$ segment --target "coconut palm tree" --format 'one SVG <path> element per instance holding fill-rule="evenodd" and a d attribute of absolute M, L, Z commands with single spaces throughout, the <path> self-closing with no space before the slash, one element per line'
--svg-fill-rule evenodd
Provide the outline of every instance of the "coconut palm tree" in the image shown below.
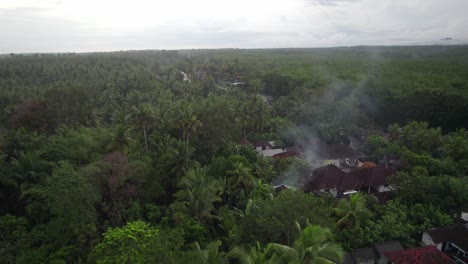
<path fill-rule="evenodd" d="M 176 197 L 181 201 L 184 201 L 189 214 L 197 219 L 201 221 L 215 217 L 213 214 L 214 207 L 213 203 L 221 201 L 222 186 L 216 180 L 208 176 L 206 168 L 196 168 L 188 171 L 186 175 L 181 179 L 178 185 L 182 189 L 176 193 Z"/>
<path fill-rule="evenodd" d="M 145 143 L 145 148 L 147 154 L 148 152 L 148 142 L 147 138 L 148 134 L 148 129 L 150 128 L 154 118 L 154 114 L 153 110 L 149 104 L 141 104 L 132 108 L 133 112 L 132 116 L 134 120 L 135 125 L 139 128 L 143 130 L 144 139 Z"/>
<path fill-rule="evenodd" d="M 222 242 L 218 240 L 217 240 L 208 244 L 205 249 L 201 249 L 201 248 L 198 242 L 195 242 L 195 248 L 199 256 L 201 261 L 200 263 L 203 264 L 220 264 L 227 263 L 227 260 L 225 256 L 225 253 L 219 251 L 219 247 L 221 246 Z"/>
<path fill-rule="evenodd" d="M 371 215 L 371 211 L 366 207 L 366 201 L 363 195 L 359 194 L 354 194 L 349 197 L 349 199 L 343 199 L 339 200 L 337 206 L 333 210 L 336 215 L 339 219 L 336 224 L 340 230 L 347 228 L 351 229 L 359 225 L 359 220 L 363 218 L 363 217 L 367 217 Z"/>
<path fill-rule="evenodd" d="M 252 126 L 258 134 L 259 133 L 260 133 L 268 126 L 269 122 L 269 118 L 270 114 L 268 106 L 261 100 L 257 97 L 256 96 L 254 100 L 253 100 L 251 105 L 252 109 Z"/>
<path fill-rule="evenodd" d="M 192 109 L 188 103 L 181 103 L 180 105 L 179 103 L 178 121 L 179 127 L 182 131 L 182 136 L 184 141 L 185 139 L 188 148 L 191 135 L 196 132 L 198 128 L 202 127 L 202 123 L 201 122 L 194 113 Z"/>
<path fill-rule="evenodd" d="M 250 187 L 253 183 L 254 178 L 253 177 L 251 172 L 251 168 L 248 167 L 244 165 L 245 164 L 239 161 L 238 161 L 233 164 L 233 169 L 228 171 L 227 170 L 227 174 L 231 176 L 230 181 L 231 186 L 238 190 L 243 189 Z"/>
<path fill-rule="evenodd" d="M 21 152 L 17 158 L 12 158 L 9 168 L 5 168 L 6 176 L 11 176 L 5 178 L 5 180 L 9 179 L 14 181 L 7 181 L 10 183 L 15 183 L 15 185 L 19 190 L 20 193 L 24 193 L 28 189 L 32 187 L 42 180 L 43 178 L 47 176 L 44 170 L 47 166 L 46 162 L 39 157 L 37 153 L 31 152 L 27 152 L 25 153 Z"/>
<path fill-rule="evenodd" d="M 266 248 L 262 250 L 258 242 L 256 247 L 251 247 L 248 251 L 240 247 L 236 247 L 229 252 L 228 256 L 233 259 L 237 261 L 236 263 L 243 264 L 279 264 L 284 263 L 280 257 L 276 253 L 271 250 L 272 244 L 269 244 Z"/>
<path fill-rule="evenodd" d="M 259 159 L 258 161 L 253 164 L 254 168 L 254 172 L 257 178 L 263 179 L 266 180 L 272 180 L 275 175 L 275 171 L 273 165 L 266 159 Z"/>
<path fill-rule="evenodd" d="M 443 140 L 443 144 L 441 149 L 442 154 L 447 157 L 450 157 L 456 161 L 459 161 L 464 159 L 468 159 L 468 131 L 463 128 L 454 131 L 448 135 L 444 136 Z"/>
<path fill-rule="evenodd" d="M 333 236 L 331 232 L 328 228 L 323 228 L 317 225 L 310 225 L 301 231 L 300 225 L 296 222 L 297 227 L 301 235 L 297 238 L 292 247 L 274 243 L 269 243 L 269 251 L 274 252 L 282 262 L 280 263 L 302 263 L 300 264 L 319 263 L 329 264 L 336 263 L 341 263 L 344 255 L 344 252 L 339 245 L 332 241 Z"/>
<path fill-rule="evenodd" d="M 109 147 L 111 152 L 112 151 L 120 151 L 123 153 L 127 154 L 128 152 L 128 147 L 132 140 L 132 139 L 129 134 L 129 128 L 122 124 L 117 124 L 112 132 L 112 138 Z"/>
<path fill-rule="evenodd" d="M 165 148 L 163 152 L 163 156 L 161 159 L 165 163 L 163 164 L 168 170 L 168 175 L 175 175 L 175 183 L 179 182 L 180 178 L 188 172 L 189 170 L 195 163 L 192 159 L 195 149 L 191 147 L 187 147 L 184 142 L 171 138 Z"/>

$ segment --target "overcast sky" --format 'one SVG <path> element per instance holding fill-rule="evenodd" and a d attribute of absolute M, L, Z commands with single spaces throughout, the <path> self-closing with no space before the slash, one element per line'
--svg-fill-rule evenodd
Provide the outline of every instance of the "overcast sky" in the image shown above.
<path fill-rule="evenodd" d="M 444 43 L 451 44 L 468 43 L 468 0 L 228 0 L 61 0 L 0 0 L 0 53 L 39 52 L 72 52 L 147 49 L 224 48 L 320 47 L 362 45 L 398 45 Z M 454 39 L 442 41 L 446 36 Z"/>

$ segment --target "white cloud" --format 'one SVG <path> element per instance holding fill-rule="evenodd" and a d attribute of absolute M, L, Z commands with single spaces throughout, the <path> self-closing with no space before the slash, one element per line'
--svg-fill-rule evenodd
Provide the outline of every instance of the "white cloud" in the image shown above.
<path fill-rule="evenodd" d="M 457 40 L 468 40 L 468 17 L 464 14 L 468 7 L 468 0 L 378 0 L 240 0 L 234 1 L 212 0 L 153 0 L 79 0 L 1 0 L 0 5 L 0 53 L 17 52 L 88 51 L 151 48 L 208 48 L 231 47 L 249 48 L 266 47 L 304 47 L 323 46 L 404 44 L 432 42 L 444 37 L 452 37 Z"/>

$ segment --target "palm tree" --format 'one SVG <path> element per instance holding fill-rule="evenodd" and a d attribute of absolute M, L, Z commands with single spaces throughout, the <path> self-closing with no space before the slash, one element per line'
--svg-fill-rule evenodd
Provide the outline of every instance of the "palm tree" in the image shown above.
<path fill-rule="evenodd" d="M 201 248 L 198 242 L 195 242 L 195 247 L 197 252 L 200 257 L 201 261 L 202 264 L 220 264 L 227 263 L 227 260 L 225 256 L 225 253 L 219 251 L 219 247 L 222 245 L 221 241 L 217 240 L 210 243 L 206 246 L 206 249 L 201 249 Z"/>
<path fill-rule="evenodd" d="M 246 106 L 248 105 L 242 104 L 239 109 L 239 116 L 235 118 L 235 121 L 239 124 L 242 131 L 242 134 L 244 138 L 245 138 L 249 129 L 251 121 L 250 108 Z"/>
<path fill-rule="evenodd" d="M 195 150 L 194 148 L 185 146 L 184 142 L 172 138 L 166 148 L 165 152 L 163 152 L 164 156 L 166 160 L 166 166 L 168 166 L 169 174 L 176 176 L 176 182 L 178 182 L 181 176 L 188 172 L 194 163 L 191 158 Z"/>
<path fill-rule="evenodd" d="M 446 157 L 450 157 L 456 161 L 459 161 L 468 158 L 468 131 L 462 128 L 443 137 L 443 144 L 441 148 L 442 154 Z"/>
<path fill-rule="evenodd" d="M 13 183 L 14 182 L 20 193 L 24 193 L 28 189 L 32 187 L 42 180 L 47 174 L 43 172 L 47 165 L 36 153 L 32 152 L 27 152 L 25 153 L 21 152 L 17 158 L 12 158 L 10 165 L 6 170 L 8 176 L 13 176 L 4 178 L 12 180 L 7 182 Z"/>
<path fill-rule="evenodd" d="M 190 215 L 201 221 L 215 217 L 213 214 L 214 207 L 213 203 L 222 201 L 221 200 L 222 187 L 216 180 L 208 176 L 206 168 L 196 168 L 188 171 L 186 175 L 180 180 L 179 185 L 182 189 L 176 193 L 176 196 L 179 200 L 184 201 Z"/>
<path fill-rule="evenodd" d="M 143 131 L 145 146 L 146 153 L 148 153 L 148 142 L 147 137 L 148 131 L 147 131 L 151 125 L 154 118 L 154 113 L 150 105 L 146 104 L 141 104 L 133 107 L 133 117 L 135 124 L 137 127 L 142 129 Z"/>
<path fill-rule="evenodd" d="M 234 163 L 233 170 L 231 170 L 227 171 L 227 175 L 231 175 L 230 182 L 231 186 L 238 190 L 243 189 L 245 189 L 253 184 L 254 179 L 251 173 L 251 168 L 245 166 L 242 162 L 238 161 Z"/>
<path fill-rule="evenodd" d="M 114 114 L 112 118 L 112 123 L 116 125 L 118 125 L 118 124 L 126 126 L 128 123 L 129 116 L 121 106 L 116 106 L 118 109 Z"/>
<path fill-rule="evenodd" d="M 240 247 L 236 247 L 229 252 L 228 256 L 233 259 L 237 260 L 236 264 L 237 263 L 242 264 L 279 264 L 284 263 L 280 257 L 276 253 L 272 251 L 272 244 L 269 244 L 266 248 L 262 250 L 257 242 L 257 247 L 251 247 L 248 251 Z"/>
<path fill-rule="evenodd" d="M 129 128 L 122 124 L 118 124 L 115 128 L 115 129 L 112 133 L 112 140 L 109 147 L 110 147 L 110 151 L 120 151 L 123 153 L 127 154 L 129 145 L 132 140 L 130 136 L 129 135 Z"/>
<path fill-rule="evenodd" d="M 252 166 L 254 166 L 254 170 L 256 177 L 261 179 L 268 180 L 272 179 L 275 175 L 275 171 L 273 165 L 265 159 L 260 159 Z"/>
<path fill-rule="evenodd" d="M 182 136 L 184 141 L 185 139 L 188 149 L 191 134 L 196 132 L 198 128 L 200 128 L 202 125 L 201 121 L 199 120 L 188 103 L 182 103 L 180 104 L 179 105 L 178 119 L 179 126 L 182 131 Z"/>
<path fill-rule="evenodd" d="M 366 207 L 366 201 L 364 197 L 360 194 L 354 194 L 349 197 L 349 200 L 345 199 L 341 199 L 333 210 L 336 215 L 340 218 L 336 223 L 337 227 L 341 230 L 345 228 L 351 229 L 359 225 L 359 220 L 363 218 L 363 217 L 367 217 L 371 215 L 371 211 Z"/>
<path fill-rule="evenodd" d="M 390 141 L 394 142 L 399 140 L 401 136 L 402 130 L 402 128 L 398 125 L 400 124 L 393 124 L 388 127 L 389 137 Z"/>
<path fill-rule="evenodd" d="M 269 110 L 265 103 L 261 101 L 257 103 L 255 108 L 254 109 L 254 113 L 253 126 L 255 129 L 257 133 L 261 133 L 269 123 Z"/>
<path fill-rule="evenodd" d="M 337 263 L 341 263 L 344 253 L 340 246 L 332 241 L 333 236 L 331 232 L 328 228 L 323 228 L 317 225 L 310 225 L 301 231 L 300 225 L 296 222 L 297 227 L 300 233 L 300 235 L 294 243 L 292 247 L 274 243 L 269 243 L 269 251 L 275 252 L 282 261 L 282 263 L 301 263 L 305 264 L 314 263 L 324 263 L 328 264 Z"/>

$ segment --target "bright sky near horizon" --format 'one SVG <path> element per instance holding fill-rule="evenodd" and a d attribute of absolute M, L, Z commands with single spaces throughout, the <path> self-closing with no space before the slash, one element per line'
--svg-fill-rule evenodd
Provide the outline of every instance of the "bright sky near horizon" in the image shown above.
<path fill-rule="evenodd" d="M 226 48 L 328 47 L 333 46 L 369 45 L 452 44 L 468 43 L 468 0 L 238 0 L 234 1 L 216 0 L 55 0 L 0 0 L 0 53 L 41 52 L 77 52 L 146 49 Z M 440 40 L 444 38 L 453 38 L 450 40 Z"/>

